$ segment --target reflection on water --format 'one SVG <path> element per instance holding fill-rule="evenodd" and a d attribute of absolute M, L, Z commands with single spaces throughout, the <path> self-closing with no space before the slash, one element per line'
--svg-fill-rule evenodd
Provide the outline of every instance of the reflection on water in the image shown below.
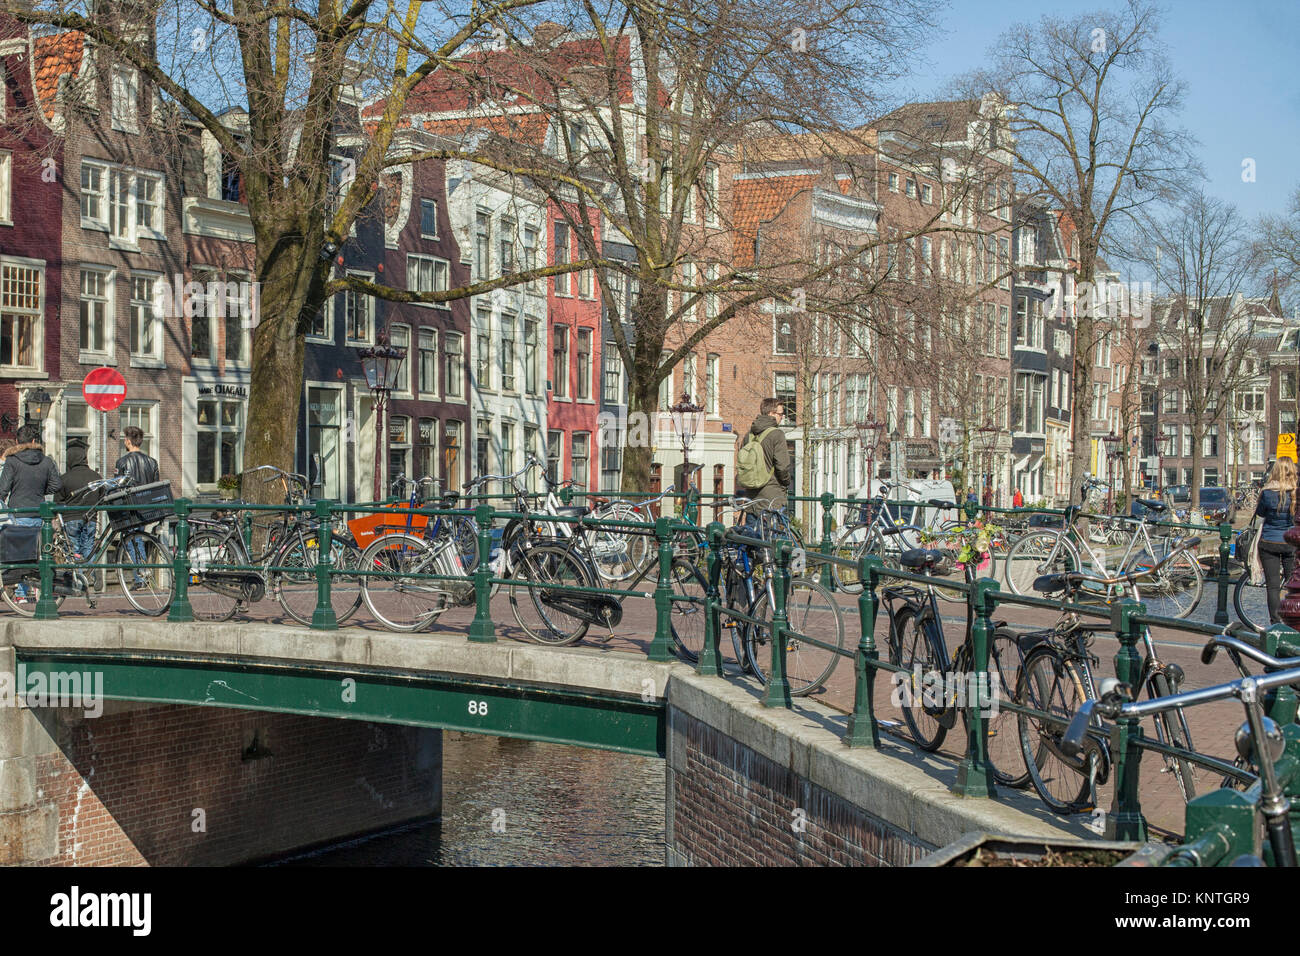
<path fill-rule="evenodd" d="M 341 844 L 281 861 L 281 865 L 332 866 L 620 865 L 660 866 L 664 864 L 665 766 L 661 759 L 448 731 L 444 735 L 443 813 L 441 820 L 404 826 L 371 838 Z"/>

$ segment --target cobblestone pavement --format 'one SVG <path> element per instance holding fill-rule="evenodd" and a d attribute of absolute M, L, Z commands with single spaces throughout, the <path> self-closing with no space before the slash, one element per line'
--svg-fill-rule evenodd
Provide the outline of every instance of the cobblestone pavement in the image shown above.
<path fill-rule="evenodd" d="M 1163 761 L 1155 754 L 1146 754 L 1142 761 L 1142 807 L 1152 826 L 1171 833 L 1182 833 L 1183 803 L 1174 777 L 1163 770 Z M 1158 630 L 1154 636 L 1162 659 L 1181 665 L 1186 673 L 1186 690 L 1228 681 L 1238 675 L 1222 656 L 1210 667 L 1200 664 L 1199 652 L 1204 642 L 1198 635 Z M 1229 701 L 1195 707 L 1186 712 L 1195 747 L 1203 753 L 1230 760 L 1234 754 L 1231 735 L 1245 718 L 1239 704 Z M 625 600 L 623 620 L 612 635 L 593 627 L 582 644 L 614 651 L 645 653 L 651 641 L 655 623 L 654 604 L 645 597 Z M 116 589 L 109 589 L 93 611 L 78 596 L 66 599 L 59 614 L 70 623 L 88 615 L 139 617 Z M 842 657 L 828 683 L 813 699 L 847 713 L 852 709 L 854 685 L 852 659 Z M 886 731 L 907 740 L 900 709 L 891 698 L 890 674 L 881 672 L 875 683 L 875 710 L 878 720 L 895 722 Z M 298 626 L 275 599 L 265 599 L 231 619 L 238 624 L 253 621 Z M 492 608 L 498 639 L 528 641 L 528 637 L 516 623 L 505 592 L 494 597 Z M 1027 629 L 1048 625 L 1055 619 L 1050 611 L 1003 606 L 996 616 L 1014 628 Z M 440 616 L 433 628 L 435 632 L 466 633 L 473 616 L 473 607 L 452 607 Z M 962 604 L 943 604 L 945 635 L 950 652 L 961 643 L 965 622 Z M 845 649 L 852 650 L 859 635 L 857 599 L 839 594 L 838 599 L 845 627 Z M 1118 643 L 1110 636 L 1098 636 L 1092 650 L 1100 658 L 1099 677 L 1111 676 Z M 729 631 L 724 631 L 721 644 L 728 679 L 754 681 L 752 676 L 741 676 Z M 965 739 L 960 722 L 948 735 L 940 752 L 958 760 L 964 751 Z M 363 605 L 344 626 L 383 630 Z M 1197 793 L 1218 786 L 1219 777 L 1201 768 L 1196 774 Z M 874 635 L 879 648 L 887 647 L 888 622 L 882 613 Z M 1111 804 L 1111 782 L 1100 788 L 1100 807 L 1108 811 Z M 311 606 L 315 594 L 305 589 L 297 607 Z M 1212 612 L 1213 591 L 1206 594 Z M 1147 734 L 1154 734 L 1153 725 L 1145 724 Z"/>

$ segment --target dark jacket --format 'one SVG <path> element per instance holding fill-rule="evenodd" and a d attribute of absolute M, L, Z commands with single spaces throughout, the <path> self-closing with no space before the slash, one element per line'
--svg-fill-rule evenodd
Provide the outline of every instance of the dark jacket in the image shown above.
<path fill-rule="evenodd" d="M 87 449 L 73 445 L 67 449 L 68 470 L 62 476 L 62 488 L 55 496 L 56 503 L 65 504 L 71 503 L 90 505 L 99 500 L 100 492 L 94 492 L 87 494 L 81 493 L 90 482 L 100 480 L 102 476 L 87 465 Z M 64 520 L 79 520 L 84 517 L 85 511 L 64 511 Z"/>
<path fill-rule="evenodd" d="M 129 453 L 116 461 L 116 475 L 128 475 L 135 487 L 159 481 L 159 469 L 157 461 L 139 450 Z"/>
<path fill-rule="evenodd" d="M 47 495 L 55 494 L 63 487 L 57 464 L 38 447 L 29 447 L 9 455 L 0 471 L 0 497 L 5 498 L 9 508 L 37 508 Z"/>
<path fill-rule="evenodd" d="M 787 503 L 786 489 L 791 483 L 793 473 L 791 457 L 784 432 L 777 425 L 776 419 L 770 415 L 760 415 L 751 426 L 750 433 L 756 437 L 769 428 L 775 428 L 761 441 L 766 461 L 774 472 L 774 478 L 762 489 L 743 489 L 751 498 L 771 499 L 771 504 L 764 506 L 775 510 L 785 507 Z"/>
<path fill-rule="evenodd" d="M 1263 518 L 1260 540 L 1284 543 L 1284 532 L 1292 526 L 1290 493 L 1266 489 L 1261 492 L 1256 508 L 1255 514 Z"/>

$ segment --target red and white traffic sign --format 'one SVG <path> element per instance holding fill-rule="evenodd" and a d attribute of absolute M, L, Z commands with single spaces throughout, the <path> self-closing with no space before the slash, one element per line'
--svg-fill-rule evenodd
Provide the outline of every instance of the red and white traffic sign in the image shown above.
<path fill-rule="evenodd" d="M 83 384 L 83 395 L 86 401 L 91 407 L 101 411 L 115 410 L 126 398 L 126 381 L 116 369 L 109 367 L 101 367 L 91 371 L 85 378 Z"/>

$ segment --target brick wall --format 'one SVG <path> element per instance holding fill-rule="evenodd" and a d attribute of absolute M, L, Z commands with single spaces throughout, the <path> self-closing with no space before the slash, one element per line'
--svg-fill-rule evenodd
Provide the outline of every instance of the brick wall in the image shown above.
<path fill-rule="evenodd" d="M 47 865 L 226 865 L 274 855 L 296 848 L 338 839 L 439 812 L 441 804 L 441 731 L 364 722 L 189 706 L 111 705 L 101 718 L 85 720 L 78 711 L 38 711 L 39 718 L 59 747 L 34 759 L 38 804 L 57 806 L 57 853 L 43 860 L 25 861 Z M 270 758 L 243 760 L 255 734 Z M 196 809 L 202 809 L 207 832 L 196 832 Z"/>
<path fill-rule="evenodd" d="M 668 851 L 670 863 L 681 865 L 759 866 L 824 865 L 898 866 L 909 864 L 931 852 L 933 848 L 872 815 L 682 711 L 669 708 L 670 752 L 684 747 L 684 765 L 670 758 L 668 766 Z M 801 822 L 795 810 L 804 811 Z"/>

